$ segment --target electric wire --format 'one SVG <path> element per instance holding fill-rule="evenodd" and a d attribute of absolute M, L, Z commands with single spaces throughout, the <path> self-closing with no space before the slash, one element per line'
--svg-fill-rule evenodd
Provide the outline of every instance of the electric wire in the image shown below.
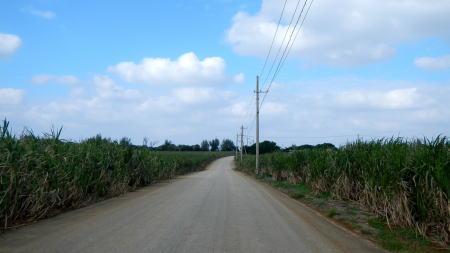
<path fill-rule="evenodd" d="M 272 64 L 268 73 L 267 72 L 266 82 L 269 77 L 277 60 L 284 45 L 284 43 L 286 39 L 290 29 L 295 19 L 298 8 L 302 0 L 298 0 L 293 14 L 290 20 L 288 28 L 284 36 L 281 44 L 277 52 L 277 54 Z M 279 27 L 287 4 L 287 0 L 285 0 L 282 11 L 279 18 L 276 31 L 273 37 L 272 42 L 265 60 L 265 62 L 260 74 L 261 78 L 262 77 L 268 60 L 270 57 L 271 52 L 278 33 Z M 254 115 L 248 126 L 248 131 L 251 131 L 253 128 L 253 123 L 254 123 L 256 119 L 256 115 Z M 292 33 L 295 31 L 293 28 Z M 252 109 L 250 106 L 250 110 Z M 265 86 L 265 84 L 262 85 Z M 257 106 L 260 107 L 260 105 Z M 255 91 L 258 92 L 260 91 Z"/>
<path fill-rule="evenodd" d="M 273 36 L 271 44 L 268 52 L 266 56 L 265 61 L 259 76 L 263 76 L 262 75 L 264 71 L 268 60 L 270 55 L 275 41 L 277 36 L 280 25 L 285 9 L 286 5 L 288 0 L 285 0 L 283 8 L 279 18 L 276 30 L 274 36 Z"/>
<path fill-rule="evenodd" d="M 256 100 L 255 102 L 251 97 L 250 103 L 247 104 L 251 106 L 246 107 L 248 108 L 246 112 L 243 116 L 244 116 L 244 121 L 242 122 L 246 122 L 243 124 L 248 127 L 247 123 L 251 122 L 250 120 L 252 116 L 255 116 L 250 112 L 252 112 L 252 108 L 255 108 L 256 104 Z"/>
<path fill-rule="evenodd" d="M 278 33 L 279 27 L 285 11 L 287 3 L 287 0 L 285 0 L 278 22 L 276 31 L 272 39 L 271 45 L 268 52 L 266 57 L 265 62 L 261 71 L 260 76 L 262 76 L 266 66 L 275 42 Z M 281 44 L 274 61 L 272 64 L 269 72 L 266 79 L 269 77 L 277 60 L 285 41 L 288 33 L 292 24 L 295 19 L 296 14 L 299 6 L 302 0 L 298 0 L 296 7 L 289 23 L 288 29 L 285 34 L 283 38 L 282 44 Z M 256 116 L 254 116 L 252 120 L 250 122 L 248 126 L 248 128 L 252 128 Z M 245 115 L 247 115 L 251 112 L 252 106 L 251 106 Z M 247 117 L 245 117 L 245 122 L 247 121 Z"/>
<path fill-rule="evenodd" d="M 301 0 L 298 0 L 293 14 L 291 18 L 287 29 L 280 46 L 278 50 L 275 58 L 273 62 L 272 63 L 266 78 L 264 79 L 262 87 L 266 87 L 265 86 L 272 72 L 274 66 L 277 61 L 280 54 L 281 50 L 284 46 L 284 43 L 289 32 L 292 24 L 294 20 L 299 6 L 301 2 Z M 263 78 L 263 76 L 260 77 Z"/>
<path fill-rule="evenodd" d="M 310 10 L 312 4 L 314 0 L 311 0 L 306 12 L 302 20 L 301 18 L 307 4 L 308 0 L 305 0 L 304 4 L 295 24 L 291 32 L 290 29 L 295 18 L 300 4 L 302 0 L 298 0 L 293 14 L 291 18 L 287 29 L 280 46 L 278 50 L 274 60 L 271 65 L 270 69 L 263 83 L 263 90 L 265 90 L 265 93 L 261 103 L 258 105 L 255 103 L 252 104 L 261 108 L 270 89 L 278 74 L 286 61 L 287 57 L 291 50 L 294 43 L 298 36 L 308 14 Z M 280 15 L 275 33 L 272 39 L 272 41 L 263 66 L 260 75 L 262 78 L 269 59 L 278 34 L 279 29 L 287 4 L 287 0 L 285 0 L 282 11 Z M 266 90 L 264 89 L 275 65 L 277 61 L 281 51 L 284 46 L 283 54 L 279 60 L 277 67 Z M 253 126 L 256 119 L 256 115 L 254 115 L 247 128 L 248 132 L 252 131 L 254 126 Z M 243 122 L 247 121 L 248 115 L 251 115 L 251 111 L 253 106 L 252 105 L 244 116 L 246 120 Z M 289 32 L 290 34 L 288 42 L 284 45 L 286 39 Z M 296 32 L 296 29 L 300 20 L 302 21 Z M 295 36 L 293 36 L 295 32 Z"/>
<path fill-rule="evenodd" d="M 306 0 L 304 6 L 303 4 L 302 10 L 297 20 L 297 22 L 292 33 L 289 41 L 287 46 L 284 51 L 276 70 L 268 87 L 265 91 L 260 107 L 261 108 L 270 89 L 281 69 L 283 67 L 288 55 L 290 52 L 294 43 L 297 38 L 306 19 L 311 7 L 314 0 L 311 0 L 306 12 L 298 29 L 294 37 L 294 41 L 293 39 L 291 44 L 290 42 L 293 34 L 294 34 L 295 28 L 298 24 L 301 19 L 305 7 L 308 1 L 309 0 Z"/>

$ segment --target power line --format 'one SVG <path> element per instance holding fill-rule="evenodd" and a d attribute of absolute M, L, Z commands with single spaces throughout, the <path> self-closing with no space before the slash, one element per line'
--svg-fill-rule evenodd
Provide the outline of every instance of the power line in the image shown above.
<path fill-rule="evenodd" d="M 292 42 L 288 51 L 288 55 L 291 50 L 293 45 L 299 34 L 307 16 L 308 16 L 310 9 L 314 1 L 315 0 L 311 0 L 311 1 L 308 7 L 306 14 L 305 14 L 301 24 L 294 38 L 294 42 L 293 43 Z"/>
<path fill-rule="evenodd" d="M 287 46 L 289 47 L 287 51 L 287 52 L 280 62 L 279 67 L 276 71 L 268 88 L 266 92 L 268 92 L 276 77 L 286 61 L 287 57 L 289 54 L 291 50 L 293 45 L 299 34 L 312 5 L 312 4 L 314 1 L 315 0 L 311 0 L 311 1 L 299 27 L 297 30 L 296 34 L 294 37 L 294 39 L 291 44 Z M 308 0 L 306 0 L 298 19 L 296 25 L 296 27 L 298 23 L 304 10 L 304 8 Z M 262 102 L 264 102 L 265 97 L 264 97 Z M 295 30 L 295 26 L 294 28 L 293 32 Z M 292 32 L 291 36 L 291 38 L 293 34 Z"/>
<path fill-rule="evenodd" d="M 251 98 L 251 102 L 247 104 L 251 106 L 246 107 L 248 108 L 245 114 L 244 115 L 244 121 L 245 123 L 250 122 L 250 120 L 253 115 L 254 118 L 254 115 L 250 112 L 252 112 L 252 108 L 254 108 L 255 102 L 253 99 L 254 98 Z M 247 126 L 250 126 L 246 124 L 244 124 Z"/>
<path fill-rule="evenodd" d="M 256 120 L 256 166 L 255 173 L 259 175 L 259 112 L 269 91 L 281 68 L 286 60 L 288 55 L 291 50 L 293 44 L 298 36 L 300 30 L 305 20 L 311 6 L 313 2 L 311 2 L 305 15 L 297 32 L 296 33 L 296 29 L 301 19 L 308 1 L 309 0 L 305 0 L 304 4 L 299 15 L 295 24 L 291 32 L 290 31 L 292 25 L 294 20 L 295 20 L 298 8 L 302 0 L 298 0 L 293 14 L 291 18 L 287 29 L 280 46 L 274 59 L 272 63 L 269 71 L 263 85 L 264 89 L 266 87 L 267 81 L 270 78 L 273 68 L 277 62 L 281 51 L 284 47 L 283 53 L 280 58 L 278 64 L 266 91 L 261 90 L 259 87 L 259 76 L 256 77 L 256 101 L 255 105 L 256 109 L 256 114 L 254 120 Z M 262 69 L 260 75 L 263 76 L 265 69 L 274 45 L 287 3 L 287 0 L 285 0 L 282 11 L 279 18 L 276 30 L 274 35 Z M 242 160 L 243 134 L 244 126 L 241 126 L 241 162 Z M 263 99 L 261 103 L 259 101 L 259 93 L 265 93 Z M 290 34 L 289 39 L 285 45 L 286 38 L 289 33 Z M 253 124 L 250 124 L 249 128 L 253 128 Z M 291 39 L 295 33 L 294 40 Z"/>
<path fill-rule="evenodd" d="M 298 0 L 296 6 L 296 7 L 289 23 L 288 29 L 287 29 L 277 53 L 275 58 L 268 73 L 263 86 L 265 86 L 274 67 L 280 54 L 281 50 L 284 46 L 284 43 L 288 35 L 293 22 L 295 19 L 298 8 L 302 0 Z M 298 17 L 295 25 L 292 31 L 287 44 L 286 45 L 282 55 L 280 61 L 274 74 L 275 78 L 281 67 L 281 62 L 285 63 L 284 62 L 287 49 L 289 48 L 288 53 L 292 47 L 293 43 L 290 42 L 301 17 L 303 13 L 306 4 L 307 4 L 308 0 L 306 0 Z M 277 36 L 277 35 L 282 18 L 287 4 L 287 0 L 285 0 L 282 11 L 279 18 L 277 28 L 272 41 L 270 48 L 266 57 L 264 65 L 261 71 L 261 77 L 264 71 L 272 49 Z M 273 77 L 259 107 L 260 109 L 267 95 L 267 93 L 271 86 L 274 80 Z M 248 124 L 249 130 L 253 127 L 253 123 L 257 117 L 254 116 L 249 125 Z M 252 111 L 250 106 L 249 109 L 245 115 L 247 115 Z M 301 28 L 306 17 L 306 15 L 300 27 Z M 298 32 L 300 29 L 297 32 L 294 41 L 298 36 Z M 312 4 L 312 1 L 309 6 L 308 11 Z M 248 117 L 246 117 L 245 120 L 246 122 Z"/>
<path fill-rule="evenodd" d="M 276 30 L 274 35 L 268 52 L 262 69 L 260 73 L 260 75 L 261 77 L 264 71 L 268 60 L 270 55 L 276 38 L 279 28 L 281 22 L 285 9 L 287 2 L 287 0 L 285 0 L 283 8 L 279 18 Z"/>
<path fill-rule="evenodd" d="M 296 33 L 296 35 L 293 40 L 292 40 L 295 30 L 299 23 L 302 17 L 302 15 L 305 9 L 306 3 L 307 5 L 308 0 L 306 0 L 299 15 L 296 23 L 293 29 L 288 42 L 283 52 L 283 54 L 273 75 L 270 83 L 262 100 L 260 107 L 261 107 L 264 102 L 267 95 L 272 85 L 285 62 L 290 51 L 303 25 L 311 6 L 313 2 L 313 0 L 311 0 L 310 4 L 307 11 L 303 17 L 303 19 Z"/>
<path fill-rule="evenodd" d="M 280 54 L 282 47 L 283 49 L 284 43 L 289 32 L 291 26 L 295 18 L 298 8 L 298 7 L 300 4 L 301 0 L 298 0 L 293 14 L 290 21 L 287 29 L 280 46 L 278 50 L 275 58 L 270 68 L 266 78 L 264 79 L 263 84 L 263 90 L 265 86 L 269 77 L 270 76 L 274 66 L 277 61 L 278 57 Z M 261 78 L 263 77 L 262 75 Z"/>

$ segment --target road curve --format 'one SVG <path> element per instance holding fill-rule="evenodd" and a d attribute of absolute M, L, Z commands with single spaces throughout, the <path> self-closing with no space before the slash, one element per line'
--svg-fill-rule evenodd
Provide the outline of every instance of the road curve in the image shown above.
<path fill-rule="evenodd" d="M 9 231 L 0 236 L 0 252 L 192 252 L 371 252 L 385 252 L 370 243 L 341 229 L 293 199 L 232 169 L 233 157 L 227 157 L 215 161 L 204 171 L 181 177 L 171 182 L 143 188 L 138 191 L 73 211 L 18 229 Z"/>

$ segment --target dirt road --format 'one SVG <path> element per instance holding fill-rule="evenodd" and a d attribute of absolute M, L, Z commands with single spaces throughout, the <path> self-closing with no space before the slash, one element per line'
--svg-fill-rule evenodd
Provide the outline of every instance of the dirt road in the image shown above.
<path fill-rule="evenodd" d="M 238 172 L 232 170 L 233 163 L 232 156 L 218 160 L 211 164 L 207 170 L 182 177 L 171 182 L 144 188 L 138 191 L 70 212 L 18 229 L 9 231 L 0 236 L 0 252 L 304 252 L 384 252 L 371 244 L 337 227 L 289 197 Z"/>

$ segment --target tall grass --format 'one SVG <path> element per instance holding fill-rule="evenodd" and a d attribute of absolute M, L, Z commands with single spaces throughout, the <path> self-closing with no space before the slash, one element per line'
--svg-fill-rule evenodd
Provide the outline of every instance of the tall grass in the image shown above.
<path fill-rule="evenodd" d="M 97 136 L 78 143 L 60 141 L 61 129 L 52 131 L 43 137 L 38 137 L 29 131 L 17 138 L 11 135 L 6 119 L 0 127 L 0 228 L 7 228 L 23 222 L 33 221 L 48 216 L 59 210 L 74 208 L 85 205 L 99 199 L 118 195 L 130 190 L 181 174 L 202 169 L 209 162 L 227 154 L 219 152 L 156 152 L 128 145 L 122 145 L 115 141 Z"/>
<path fill-rule="evenodd" d="M 386 219 L 389 225 L 414 228 L 422 234 L 448 244 L 450 240 L 450 206 L 448 201 L 450 194 L 450 141 L 445 137 L 439 137 L 433 140 L 414 140 L 410 141 L 399 138 L 365 141 L 359 140 L 341 147 L 337 150 L 331 150 L 318 149 L 297 151 L 291 154 L 283 153 L 264 154 L 261 159 L 262 172 L 279 180 L 287 180 L 293 183 L 305 182 L 309 184 L 316 193 L 330 193 L 340 199 L 356 201 L 370 209 Z M 251 174 L 254 170 L 254 157 L 246 157 L 243 163 L 237 166 Z"/>

